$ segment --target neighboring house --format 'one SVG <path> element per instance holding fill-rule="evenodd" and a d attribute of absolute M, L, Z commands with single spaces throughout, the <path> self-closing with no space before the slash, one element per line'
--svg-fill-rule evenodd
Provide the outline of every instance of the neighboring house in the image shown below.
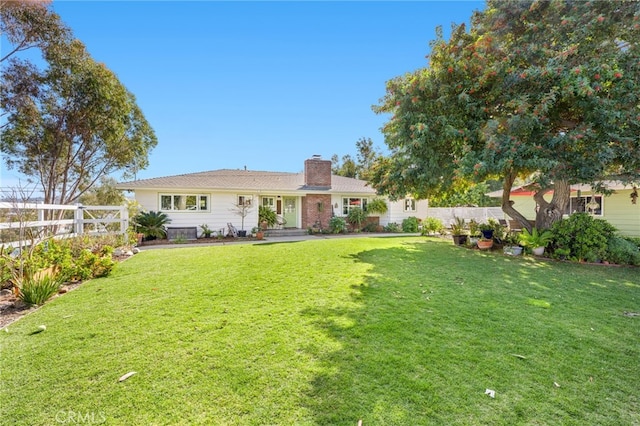
<path fill-rule="evenodd" d="M 331 170 L 331 161 L 314 156 L 304 162 L 304 173 L 270 172 L 226 169 L 147 179 L 119 183 L 116 188 L 135 192 L 135 200 L 147 211 L 160 211 L 166 213 L 171 219 L 170 227 L 197 227 L 200 234 L 200 225 L 207 224 L 213 231 L 225 228 L 229 222 L 241 230 L 241 218 L 236 212 L 233 206 L 244 203 L 251 205 L 244 221 L 244 229 L 249 230 L 258 224 L 258 205 L 267 206 L 275 211 L 284 227 L 304 229 L 315 227 L 326 229 L 332 216 L 346 217 L 350 209 L 364 206 L 376 196 L 375 190 L 362 180 L 332 175 Z M 405 199 L 387 203 L 389 212 L 378 217 L 380 225 L 384 226 L 393 222 L 401 224 L 403 219 L 413 216 L 423 219 L 427 211 L 427 200 Z"/>
<path fill-rule="evenodd" d="M 620 231 L 621 235 L 640 237 L 640 201 L 634 203 L 634 198 L 637 199 L 638 190 L 629 185 L 625 185 L 619 182 L 611 181 L 607 183 L 607 187 L 613 191 L 612 195 L 606 196 L 593 192 L 590 185 L 571 185 L 570 205 L 565 213 L 567 215 L 578 212 L 587 212 L 598 218 L 605 219 Z M 537 205 L 533 197 L 534 191 L 525 186 L 512 189 L 510 199 L 514 202 L 513 207 L 530 220 L 535 220 Z M 497 191 L 486 195 L 493 197 L 502 197 L 502 191 Z M 545 194 L 545 199 L 551 201 L 552 190 Z M 633 198 L 632 194 L 637 194 Z"/>

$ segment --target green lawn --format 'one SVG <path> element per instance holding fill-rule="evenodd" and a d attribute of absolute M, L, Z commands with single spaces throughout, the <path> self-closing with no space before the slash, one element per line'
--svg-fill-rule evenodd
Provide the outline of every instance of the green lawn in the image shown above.
<path fill-rule="evenodd" d="M 405 237 L 314 240 L 294 243 L 182 248 L 146 251 L 118 265 L 112 276 L 86 283 L 0 332 L 1 358 L 0 423 L 10 425 L 47 425 L 81 423 L 120 425 L 355 425 L 361 418 L 364 425 L 551 425 L 640 425 L 640 317 L 624 313 L 640 313 L 640 269 L 548 262 L 457 248 L 443 240 Z M 138 373 L 121 383 L 117 379 L 131 370 Z M 43 324 L 48 328 L 40 334 L 29 334 Z M 495 399 L 485 394 L 485 389 L 495 390 Z"/>

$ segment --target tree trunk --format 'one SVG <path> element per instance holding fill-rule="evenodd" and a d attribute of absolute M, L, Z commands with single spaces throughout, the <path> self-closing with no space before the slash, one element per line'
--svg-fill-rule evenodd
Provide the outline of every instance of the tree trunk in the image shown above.
<path fill-rule="evenodd" d="M 550 202 L 547 202 L 544 198 L 544 193 L 550 188 L 542 188 L 534 194 L 534 199 L 538 206 L 536 217 L 536 228 L 539 230 L 544 230 L 548 229 L 556 222 L 562 219 L 562 217 L 569 203 L 570 197 L 570 186 L 568 182 L 563 180 L 554 181 L 554 191 L 553 196 Z"/>
<path fill-rule="evenodd" d="M 514 220 L 521 224 L 521 226 L 531 232 L 532 228 L 531 224 L 527 218 L 525 217 L 513 207 L 514 202 L 510 200 L 510 193 L 514 182 L 516 177 L 516 173 L 505 174 L 505 180 L 503 184 L 502 206 L 502 211 Z"/>

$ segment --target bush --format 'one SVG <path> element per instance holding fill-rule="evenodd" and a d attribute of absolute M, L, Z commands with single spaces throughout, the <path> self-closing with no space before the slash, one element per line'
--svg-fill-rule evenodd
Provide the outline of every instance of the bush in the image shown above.
<path fill-rule="evenodd" d="M 166 235 L 166 229 L 165 225 L 171 222 L 171 220 L 165 213 L 161 212 L 150 211 L 148 212 L 142 212 L 133 218 L 133 222 L 137 232 L 144 234 L 145 239 L 149 240 L 159 238 L 164 238 Z"/>
<path fill-rule="evenodd" d="M 44 275 L 38 276 L 25 277 L 20 284 L 18 298 L 29 305 L 40 305 L 47 301 L 51 297 L 58 292 L 62 282 L 57 276 Z"/>
<path fill-rule="evenodd" d="M 368 214 L 361 208 L 359 207 L 355 207 L 350 209 L 346 219 L 353 225 L 356 230 L 360 230 L 362 222 L 364 222 Z"/>
<path fill-rule="evenodd" d="M 374 223 L 369 223 L 365 225 L 362 230 L 365 232 L 379 232 L 380 228 L 381 228 L 378 224 Z"/>
<path fill-rule="evenodd" d="M 551 229 L 553 236 L 552 248 L 557 249 L 569 249 L 570 253 L 569 257 L 575 260 L 592 262 L 599 259 L 605 259 L 609 240 L 615 236 L 616 229 L 605 220 L 595 219 L 590 215 L 586 213 L 575 213 L 568 218 L 554 223 Z"/>
<path fill-rule="evenodd" d="M 384 227 L 384 231 L 387 232 L 394 233 L 398 233 L 402 231 L 401 226 L 394 222 L 388 224 Z"/>
<path fill-rule="evenodd" d="M 341 217 L 335 216 L 330 219 L 329 224 L 329 231 L 334 234 L 337 234 L 346 232 L 347 227 L 345 219 Z"/>
<path fill-rule="evenodd" d="M 440 219 L 432 217 L 427 217 L 423 222 L 422 235 L 427 235 L 433 233 L 437 233 L 442 234 L 445 228 L 444 224 Z"/>
<path fill-rule="evenodd" d="M 413 233 L 418 232 L 419 228 L 419 222 L 418 218 L 412 216 L 407 218 L 403 220 L 402 225 L 402 231 L 408 233 Z"/>
<path fill-rule="evenodd" d="M 615 236 L 609 240 L 606 254 L 603 260 L 606 260 L 615 264 L 632 265 L 640 265 L 640 251 L 635 244 L 622 237 Z"/>

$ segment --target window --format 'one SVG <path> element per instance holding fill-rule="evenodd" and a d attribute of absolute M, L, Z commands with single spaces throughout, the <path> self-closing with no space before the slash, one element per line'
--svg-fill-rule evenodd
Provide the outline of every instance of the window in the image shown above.
<path fill-rule="evenodd" d="M 571 197 L 568 209 L 567 214 L 570 214 L 582 212 L 586 212 L 592 214 L 596 216 L 602 216 L 603 212 L 603 200 L 601 195 L 594 195 L 596 196 L 591 196 Z"/>
<path fill-rule="evenodd" d="M 343 215 L 348 215 L 349 211 L 353 208 L 357 207 L 361 208 L 366 211 L 367 205 L 367 198 L 343 198 Z"/>
<path fill-rule="evenodd" d="M 160 211 L 207 211 L 209 210 L 209 195 L 193 194 L 160 194 Z"/>
<path fill-rule="evenodd" d="M 276 210 L 275 199 L 274 197 L 262 197 L 262 206 L 269 207 L 270 209 L 275 211 Z"/>
<path fill-rule="evenodd" d="M 404 211 L 407 212 L 415 212 L 416 210 L 416 200 L 411 198 L 406 198 L 404 201 Z"/>
<path fill-rule="evenodd" d="M 254 198 L 250 195 L 238 195 L 238 199 L 237 204 L 239 206 L 245 206 L 250 207 L 252 204 L 252 198 Z"/>

